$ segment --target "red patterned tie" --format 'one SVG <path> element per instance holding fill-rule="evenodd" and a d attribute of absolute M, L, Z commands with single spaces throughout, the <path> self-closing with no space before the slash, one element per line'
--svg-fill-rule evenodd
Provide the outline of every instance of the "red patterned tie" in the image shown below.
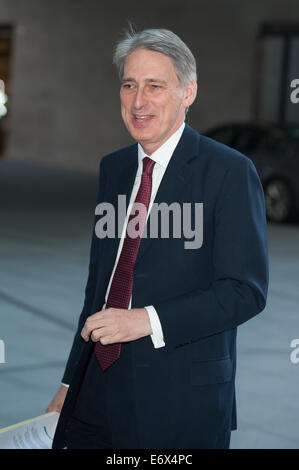
<path fill-rule="evenodd" d="M 113 277 L 105 309 L 112 307 L 117 308 L 128 309 L 132 293 L 133 279 L 133 269 L 146 221 L 148 208 L 151 196 L 152 182 L 152 173 L 155 162 L 148 157 L 143 157 L 143 171 L 140 186 L 131 211 L 128 221 L 125 238 L 118 262 Z M 103 371 L 113 364 L 120 356 L 121 347 L 121 343 L 115 343 L 107 345 L 103 345 L 98 341 L 95 346 L 95 353 Z M 138 231 L 138 235 L 134 237 L 130 236 L 131 231 L 128 230 L 130 222 L 136 216 L 134 206 L 137 203 L 142 204 L 141 208 L 138 212 L 138 223 L 134 228 Z M 135 207 L 138 211 L 138 206 Z"/>

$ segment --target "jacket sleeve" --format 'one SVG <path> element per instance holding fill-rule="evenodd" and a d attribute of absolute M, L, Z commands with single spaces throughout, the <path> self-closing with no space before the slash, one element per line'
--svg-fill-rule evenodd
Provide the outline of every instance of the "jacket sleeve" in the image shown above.
<path fill-rule="evenodd" d="M 268 286 L 268 258 L 265 209 L 263 190 L 255 168 L 251 161 L 247 157 L 235 159 L 226 172 L 216 201 L 214 213 L 213 280 L 208 289 L 204 290 L 199 288 L 181 295 L 154 305 L 161 323 L 167 348 L 172 348 L 180 344 L 189 343 L 214 334 L 234 328 L 243 323 L 263 310 L 265 306 Z"/>
<path fill-rule="evenodd" d="M 73 342 L 62 380 L 62 383 L 66 384 L 70 384 L 77 361 L 80 356 L 80 351 L 84 343 L 85 343 L 80 334 L 86 319 L 86 317 L 90 315 L 90 311 L 92 304 L 96 284 L 98 252 L 99 239 L 96 237 L 95 230 L 96 216 L 94 219 L 92 236 L 90 250 L 88 276 L 87 283 L 85 289 L 85 297 L 83 307 L 79 319 L 77 330 Z M 102 158 L 99 169 L 99 186 L 98 191 L 97 204 L 104 200 L 106 178 Z"/>

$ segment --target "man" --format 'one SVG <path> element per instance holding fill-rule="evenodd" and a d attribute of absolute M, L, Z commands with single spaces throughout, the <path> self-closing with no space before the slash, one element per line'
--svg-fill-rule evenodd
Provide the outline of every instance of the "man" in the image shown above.
<path fill-rule="evenodd" d="M 263 193 L 255 168 L 249 159 L 236 151 L 198 134 L 185 123 L 185 115 L 195 99 L 197 90 L 195 59 L 186 45 L 172 32 L 161 28 L 130 33 L 117 45 L 114 58 L 121 78 L 121 114 L 128 131 L 138 143 L 103 157 L 100 166 L 98 208 L 104 203 L 113 205 L 118 220 L 118 195 L 126 196 L 127 218 L 118 225 L 122 236 L 100 237 L 101 209 L 97 210 L 91 247 L 89 273 L 83 309 L 63 380 L 70 390 L 63 384 L 47 410 L 62 410 L 52 447 L 86 448 L 229 448 L 231 430 L 236 428 L 235 390 L 234 385 L 236 366 L 236 336 L 237 326 L 264 310 L 268 281 L 266 226 Z M 148 236 L 155 205 L 162 204 L 173 208 L 175 204 L 181 211 L 173 214 L 173 228 L 165 238 L 160 230 L 158 237 Z M 185 232 L 177 237 L 177 228 L 187 226 L 185 207 L 191 208 L 188 221 L 195 225 L 193 246 Z"/>

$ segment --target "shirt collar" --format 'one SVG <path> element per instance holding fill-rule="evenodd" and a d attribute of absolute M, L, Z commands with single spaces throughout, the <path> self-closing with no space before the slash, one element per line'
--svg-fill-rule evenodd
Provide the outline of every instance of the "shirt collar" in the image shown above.
<path fill-rule="evenodd" d="M 168 140 L 151 155 L 149 157 L 157 163 L 165 168 L 166 168 L 177 145 L 180 139 L 185 127 L 185 123 L 184 121 L 176 132 L 170 136 Z M 140 164 L 142 160 L 146 155 L 141 145 L 138 142 L 138 164 Z"/>

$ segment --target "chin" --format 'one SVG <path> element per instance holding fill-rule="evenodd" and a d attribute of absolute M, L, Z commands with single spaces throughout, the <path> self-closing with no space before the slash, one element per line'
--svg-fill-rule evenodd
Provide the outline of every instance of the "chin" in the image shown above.
<path fill-rule="evenodd" d="M 134 129 L 130 129 L 129 131 L 132 137 L 139 142 L 143 142 L 142 141 L 146 142 L 150 140 L 151 140 L 151 135 L 144 130 L 140 130 L 133 128 Z"/>

